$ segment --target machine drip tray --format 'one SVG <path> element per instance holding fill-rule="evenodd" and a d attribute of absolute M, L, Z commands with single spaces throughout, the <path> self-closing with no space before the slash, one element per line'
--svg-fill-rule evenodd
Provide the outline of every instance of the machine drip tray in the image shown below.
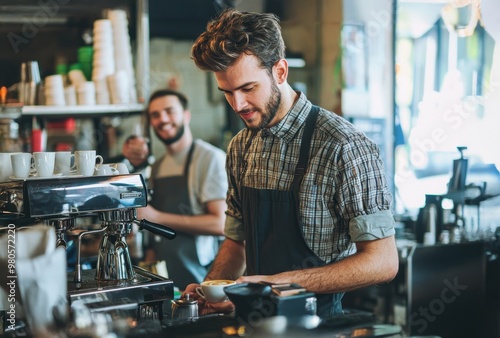
<path fill-rule="evenodd" d="M 139 267 L 133 267 L 136 275 L 133 280 L 100 281 L 95 279 L 96 269 L 82 270 L 82 283 L 77 283 L 73 281 L 73 272 L 67 274 L 67 278 L 68 298 L 70 303 L 78 299 L 84 300 L 86 302 L 96 302 L 111 301 L 123 299 L 129 299 L 140 304 L 174 299 L 173 288 L 173 281 L 154 274 Z"/>

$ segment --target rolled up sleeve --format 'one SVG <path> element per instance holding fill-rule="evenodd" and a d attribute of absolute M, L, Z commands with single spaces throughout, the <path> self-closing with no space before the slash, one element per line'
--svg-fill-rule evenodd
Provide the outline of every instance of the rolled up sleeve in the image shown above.
<path fill-rule="evenodd" d="M 349 225 L 349 231 L 352 241 L 355 242 L 373 240 L 389 237 L 395 235 L 394 220 L 391 210 L 383 210 L 375 213 L 358 216 L 350 220 Z"/>
<path fill-rule="evenodd" d="M 229 215 L 226 216 L 225 227 L 224 232 L 226 237 L 236 241 L 240 241 L 245 240 L 245 232 L 243 226 L 243 224 L 241 220 L 236 218 Z"/>

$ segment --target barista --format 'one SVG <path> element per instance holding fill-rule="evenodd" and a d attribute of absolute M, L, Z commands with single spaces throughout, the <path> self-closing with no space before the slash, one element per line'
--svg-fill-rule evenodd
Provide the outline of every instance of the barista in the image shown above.
<path fill-rule="evenodd" d="M 317 294 L 319 316 L 326 317 L 342 313 L 341 300 L 343 292 L 370 285 L 390 281 L 398 270 L 398 257 L 394 237 L 394 220 L 390 209 L 392 198 L 387 186 L 378 147 L 346 120 L 329 111 L 313 105 L 303 93 L 294 91 L 287 82 L 288 64 L 284 57 L 285 49 L 277 17 L 271 14 L 239 12 L 228 8 L 217 19 L 209 23 L 192 48 L 192 56 L 199 69 L 214 71 L 218 86 L 235 112 L 247 126 L 233 138 L 229 146 L 226 168 L 229 181 L 227 217 L 225 223 L 226 238 L 206 279 L 235 279 L 240 282 L 296 283 Z M 201 300 L 202 313 L 232 310 L 232 303 L 205 303 Z M 190 285 L 185 292 L 193 292 L 196 285 Z"/>

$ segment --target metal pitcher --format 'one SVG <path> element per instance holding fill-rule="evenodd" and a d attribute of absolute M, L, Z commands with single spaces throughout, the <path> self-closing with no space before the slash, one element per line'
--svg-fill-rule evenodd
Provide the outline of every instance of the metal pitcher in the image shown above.
<path fill-rule="evenodd" d="M 177 301 L 172 302 L 172 319 L 177 320 L 188 320 L 198 316 L 198 301 L 191 299 L 189 294 L 186 294 Z"/>

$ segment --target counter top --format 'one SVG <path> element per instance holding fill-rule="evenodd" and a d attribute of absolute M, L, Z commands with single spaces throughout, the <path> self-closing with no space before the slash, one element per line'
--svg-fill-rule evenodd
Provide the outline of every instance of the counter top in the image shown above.
<path fill-rule="evenodd" d="M 405 337 L 402 328 L 398 325 L 383 324 L 375 322 L 375 316 L 366 312 L 357 312 L 320 321 L 319 317 L 313 316 L 290 318 L 279 316 L 264 318 L 257 316 L 246 319 L 232 315 L 213 314 L 185 321 L 178 321 L 172 322 L 165 318 L 161 321 L 144 319 L 136 321 L 129 317 L 118 317 L 99 315 L 101 319 L 93 325 L 78 329 L 71 323 L 65 324 L 59 323 L 59 329 L 53 328 L 49 330 L 53 337 L 80 338 L 84 337 L 105 336 L 110 333 L 112 337 L 127 338 L 161 338 L 165 337 L 174 338 L 218 338 L 241 337 L 264 338 L 272 337 L 309 338 L 381 337 L 387 337 L 398 338 Z M 20 321 L 20 326 L 14 331 L 4 331 L 5 338 L 32 337 L 25 329 L 24 323 Z M 119 310 L 124 314 L 124 310 Z"/>
<path fill-rule="evenodd" d="M 201 337 L 205 338 L 250 337 L 256 338 L 271 337 L 284 337 L 317 338 L 326 337 L 330 338 L 341 337 L 403 337 L 401 326 L 395 325 L 377 324 L 367 318 L 374 318 L 367 316 L 335 317 L 321 322 L 318 326 L 314 319 L 287 319 L 281 316 L 265 318 L 260 317 L 250 321 L 232 316 L 209 316 L 200 318 L 196 321 L 164 325 L 155 332 L 135 330 L 126 337 Z"/>

